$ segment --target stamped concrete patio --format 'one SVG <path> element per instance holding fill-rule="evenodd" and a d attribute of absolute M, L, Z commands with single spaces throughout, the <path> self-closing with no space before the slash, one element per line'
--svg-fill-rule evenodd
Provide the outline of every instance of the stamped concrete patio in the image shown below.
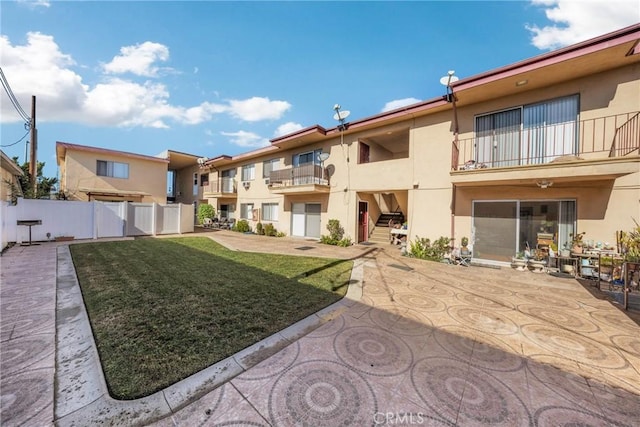
<path fill-rule="evenodd" d="M 306 425 L 310 426 L 363 425 L 505 425 L 637 425 L 640 415 L 640 317 L 637 312 L 624 312 L 577 281 L 533 273 L 439 264 L 400 257 L 395 247 L 367 253 L 359 264 L 363 296 L 355 303 L 343 306 L 330 320 L 262 362 L 240 373 L 186 406 L 171 409 L 169 417 L 138 422 L 160 426 L 223 425 Z M 2 425 L 52 425 L 54 418 L 54 311 L 55 271 L 55 243 L 35 247 L 10 249 L 2 258 Z M 208 235 L 225 245 L 243 250 L 319 255 L 326 251 L 336 254 L 336 249 L 304 241 L 311 249 L 300 251 L 301 242 L 290 239 L 271 239 L 217 231 Z M 339 253 L 346 257 L 363 253 L 363 247 L 353 247 Z M 76 418 L 76 425 L 94 425 L 98 419 Z"/>

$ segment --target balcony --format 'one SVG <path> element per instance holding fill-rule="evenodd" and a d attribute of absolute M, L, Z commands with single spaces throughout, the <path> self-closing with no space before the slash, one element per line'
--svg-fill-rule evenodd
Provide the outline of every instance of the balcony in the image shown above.
<path fill-rule="evenodd" d="M 542 126 L 529 127 L 515 131 L 502 132 L 497 131 L 492 135 L 477 135 L 473 138 L 461 139 L 452 143 L 452 158 L 451 165 L 452 171 L 462 171 L 497 168 L 509 168 L 554 163 L 564 160 L 603 160 L 639 154 L 640 142 L 640 112 L 629 113 L 586 120 Z"/>
<path fill-rule="evenodd" d="M 235 178 L 223 178 L 211 181 L 203 188 L 204 196 L 210 196 L 219 197 L 223 196 L 230 197 L 237 197 L 237 184 Z"/>
<path fill-rule="evenodd" d="M 308 164 L 300 166 L 272 171 L 269 176 L 269 185 L 271 192 L 279 194 L 303 194 L 326 193 L 330 190 L 328 177 L 320 165 Z"/>

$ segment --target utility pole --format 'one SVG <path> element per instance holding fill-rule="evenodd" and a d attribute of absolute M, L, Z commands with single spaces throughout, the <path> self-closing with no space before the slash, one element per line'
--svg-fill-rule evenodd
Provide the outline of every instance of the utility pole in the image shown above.
<path fill-rule="evenodd" d="M 31 115 L 30 132 L 31 145 L 30 148 L 30 155 L 29 172 L 31 176 L 33 193 L 35 199 L 37 192 L 37 140 L 36 117 L 36 97 L 34 94 L 32 97 Z"/>

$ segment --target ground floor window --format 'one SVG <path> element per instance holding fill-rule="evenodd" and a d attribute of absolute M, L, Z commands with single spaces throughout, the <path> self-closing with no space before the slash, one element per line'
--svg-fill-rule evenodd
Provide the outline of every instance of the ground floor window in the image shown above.
<path fill-rule="evenodd" d="M 253 219 L 253 210 L 254 206 L 251 202 L 247 204 L 241 204 L 240 207 L 240 218 L 242 219 L 246 219 L 248 220 Z"/>
<path fill-rule="evenodd" d="M 234 205 L 230 204 L 221 204 L 219 208 L 219 215 L 220 219 L 229 219 L 234 218 Z"/>
<path fill-rule="evenodd" d="M 559 201 L 555 200 L 538 201 L 511 200 L 513 201 L 473 201 L 473 257 L 482 259 L 508 262 L 518 252 L 522 252 L 527 249 L 550 248 L 556 252 L 569 246 L 575 229 L 576 213 L 576 205 L 574 200 Z"/>
<path fill-rule="evenodd" d="M 262 220 L 269 221 L 278 221 L 278 203 L 263 203 L 262 206 Z"/>

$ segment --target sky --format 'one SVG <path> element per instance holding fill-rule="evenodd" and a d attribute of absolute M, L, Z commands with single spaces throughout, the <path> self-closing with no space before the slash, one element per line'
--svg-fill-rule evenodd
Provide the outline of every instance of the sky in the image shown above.
<path fill-rule="evenodd" d="M 338 124 L 333 118 L 335 103 L 352 113 L 347 121 L 365 118 L 382 112 L 444 95 L 446 89 L 438 81 L 451 70 L 462 79 L 640 22 L 640 1 L 630 0 L 436 1 L 315 1 L 55 1 L 0 1 L 0 67 L 23 110 L 30 115 L 32 95 L 36 95 L 37 160 L 45 162 L 44 176 L 56 176 L 55 143 L 59 141 L 150 155 L 169 149 L 205 157 L 243 153 L 269 144 L 269 140 L 317 124 L 328 129 Z M 24 122 L 2 89 L 0 125 L 0 145 L 8 156 L 24 161 L 29 138 Z"/>

